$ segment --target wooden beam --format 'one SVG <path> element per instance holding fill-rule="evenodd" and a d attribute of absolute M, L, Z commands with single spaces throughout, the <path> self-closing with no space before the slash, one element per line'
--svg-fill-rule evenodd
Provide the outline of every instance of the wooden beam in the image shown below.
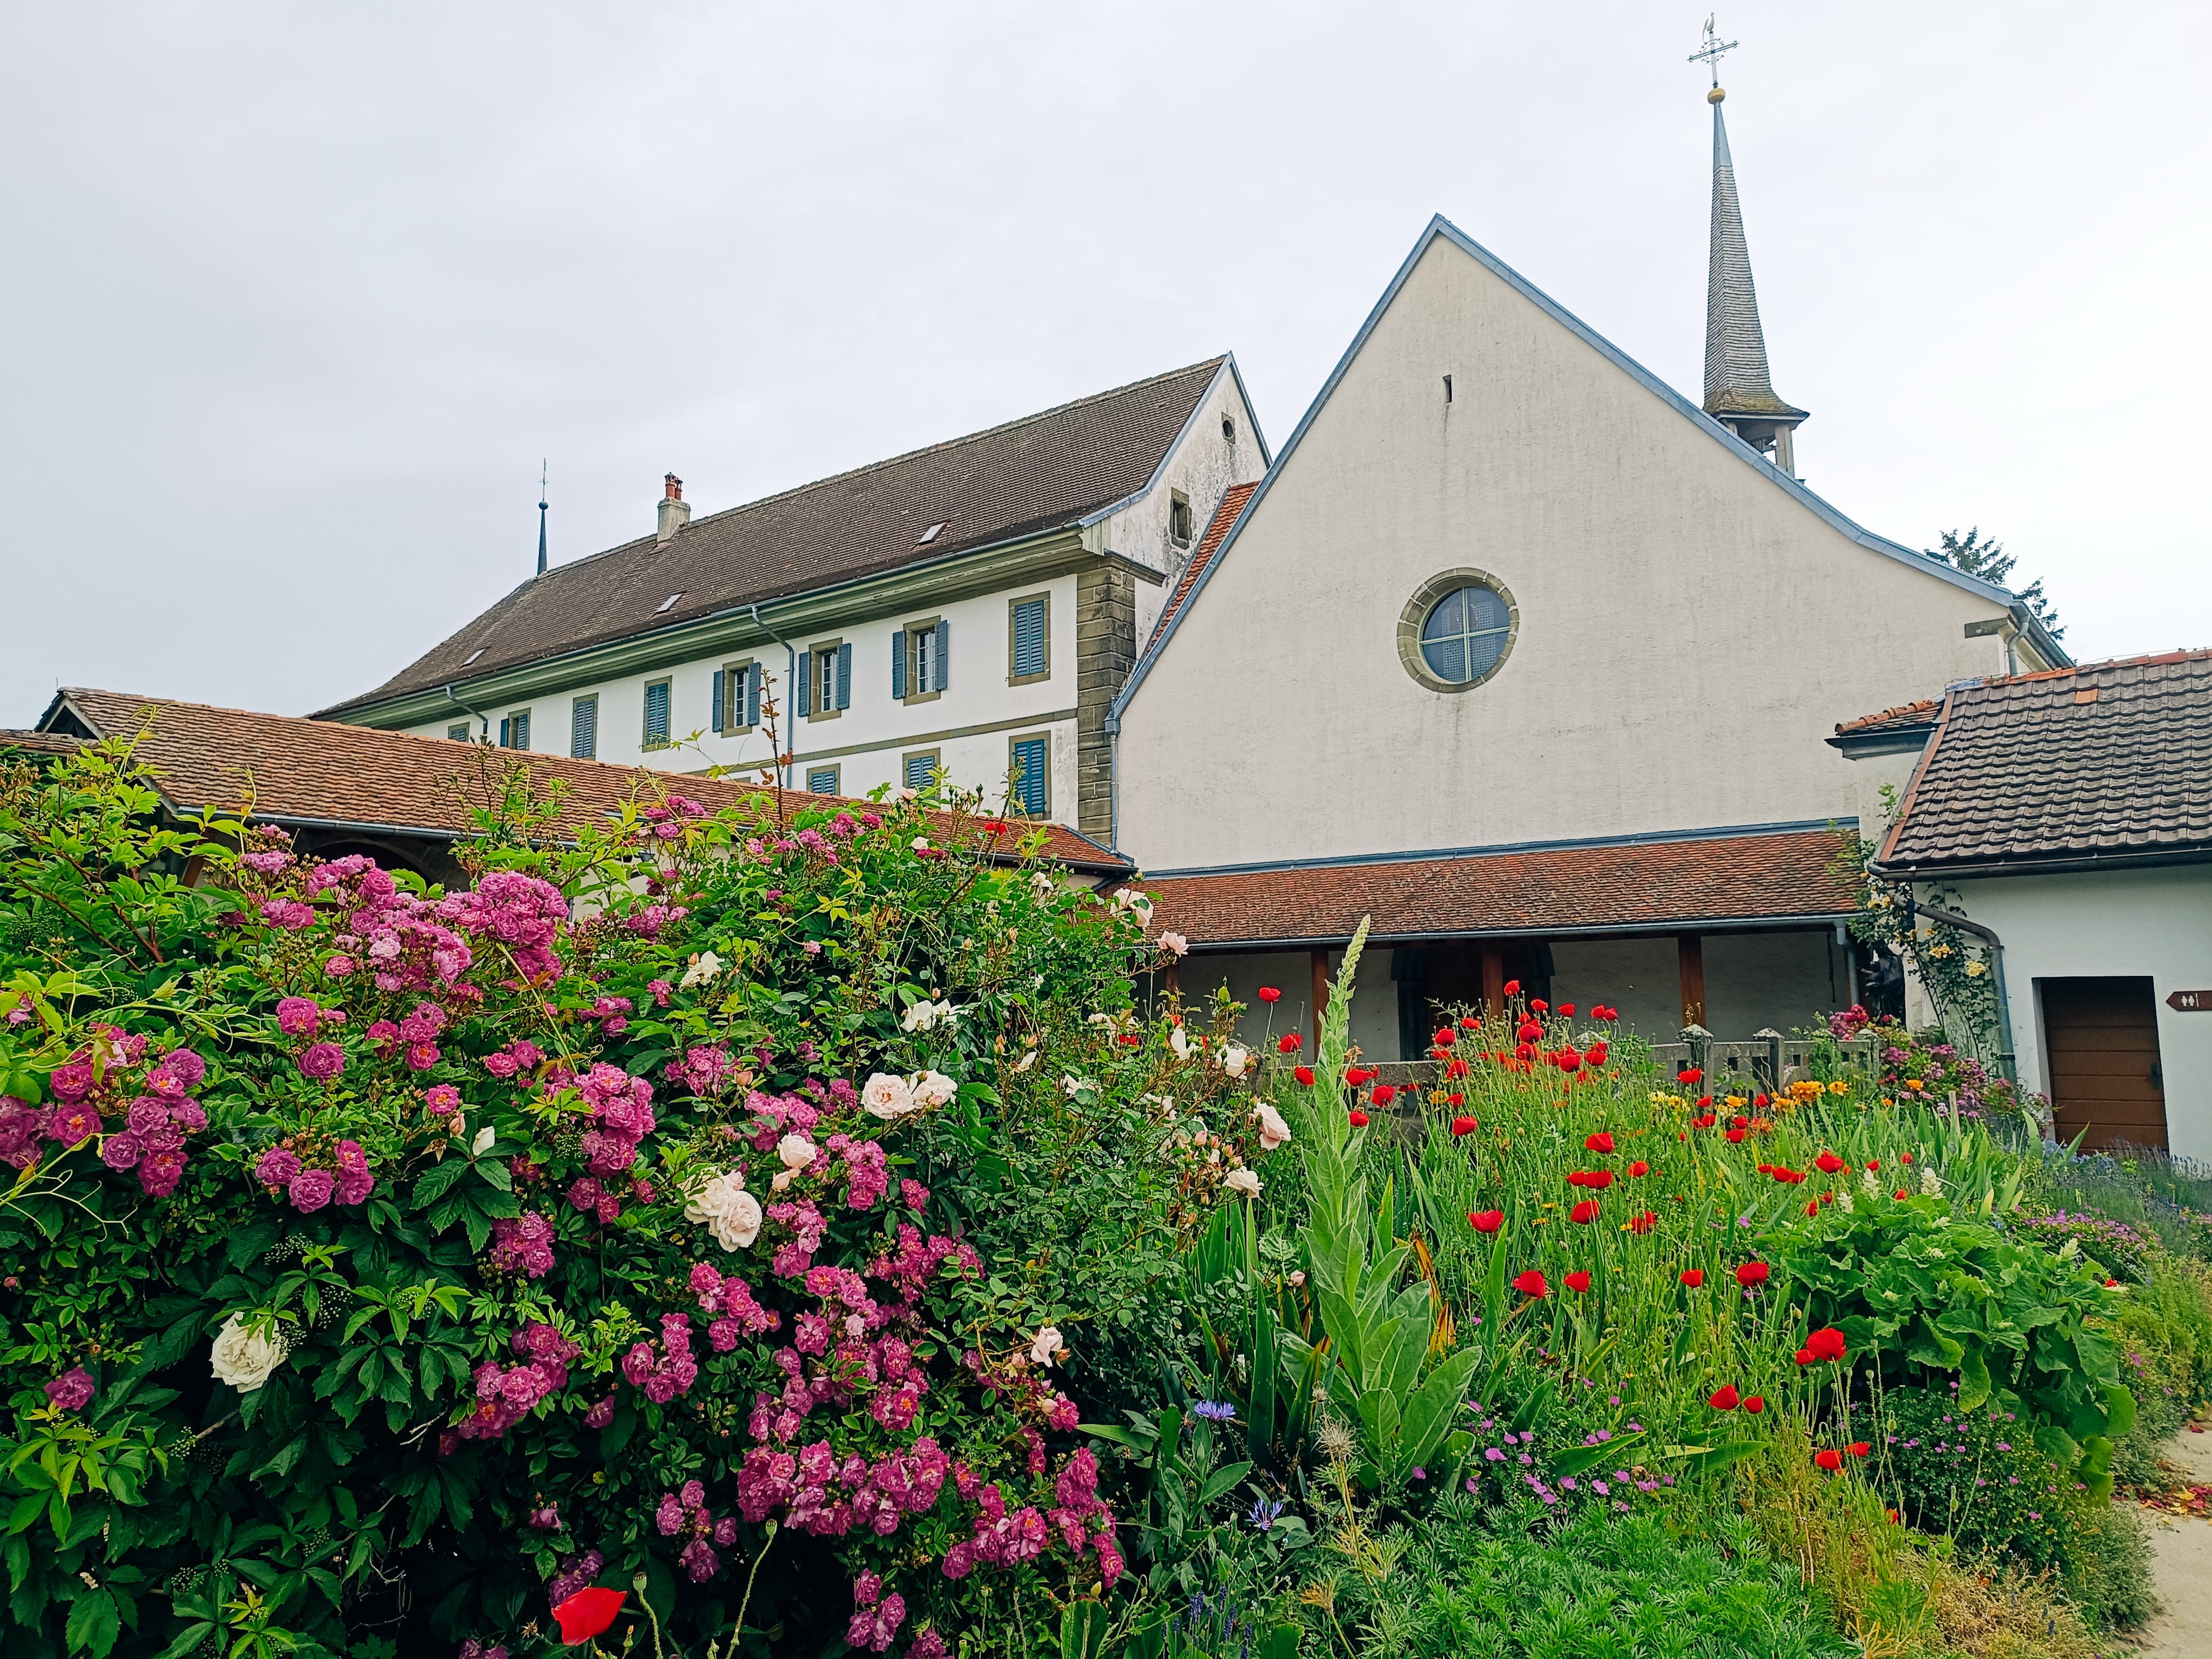
<path fill-rule="evenodd" d="M 1484 1012 L 1490 1018 L 1499 1018 L 1504 1012 L 1504 942 L 1497 939 L 1484 939 L 1480 945 L 1480 968 Z"/>
<path fill-rule="evenodd" d="M 1683 1026 L 1705 1024 L 1705 990 L 1701 936 L 1692 933 L 1677 935 Z"/>

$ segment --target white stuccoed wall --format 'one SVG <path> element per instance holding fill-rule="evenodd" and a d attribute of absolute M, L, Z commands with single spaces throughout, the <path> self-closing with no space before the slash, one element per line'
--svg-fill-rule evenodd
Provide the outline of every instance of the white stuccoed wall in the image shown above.
<path fill-rule="evenodd" d="M 1742 822 L 1747 787 L 1761 823 L 1856 815 L 1852 765 L 1822 742 L 1838 721 L 1936 692 L 1953 678 L 2002 672 L 2000 641 L 1961 637 L 1966 623 L 1998 616 L 1999 606 L 1853 542 L 1446 239 L 1436 239 L 1272 483 L 1124 713 L 1121 740 L 1121 844 L 1150 869 L 1561 838 Z M 1398 662 L 1395 628 L 1409 595 L 1437 573 L 1464 565 L 1501 578 L 1520 607 L 1520 636 L 1503 670 L 1475 691 L 1444 696 L 1417 684 Z"/>
<path fill-rule="evenodd" d="M 2001 939 L 2017 1068 L 2022 1087 L 2041 1094 L 2049 1089 L 2036 981 L 2041 978 L 2082 975 L 2150 975 L 2157 1012 L 2170 1148 L 2177 1154 L 2212 1159 L 2212 1012 L 2178 1012 L 2166 1005 L 2174 990 L 2212 989 L 2212 866 L 2201 864 L 2128 871 L 1959 881 L 1953 884 L 1966 915 L 1994 929 Z"/>

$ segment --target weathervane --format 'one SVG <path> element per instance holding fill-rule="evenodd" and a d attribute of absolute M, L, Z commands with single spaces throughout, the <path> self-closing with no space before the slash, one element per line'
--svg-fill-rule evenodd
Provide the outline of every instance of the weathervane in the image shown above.
<path fill-rule="evenodd" d="M 1699 51 L 1691 55 L 1686 61 L 1707 63 L 1711 72 L 1713 94 L 1719 94 L 1720 89 L 1717 76 L 1717 63 L 1727 52 L 1735 49 L 1740 43 L 1734 41 L 1721 42 L 1717 36 L 1715 15 L 1709 15 L 1704 24 L 1704 44 Z M 1719 102 L 1718 95 L 1711 95 L 1708 101 Z"/>

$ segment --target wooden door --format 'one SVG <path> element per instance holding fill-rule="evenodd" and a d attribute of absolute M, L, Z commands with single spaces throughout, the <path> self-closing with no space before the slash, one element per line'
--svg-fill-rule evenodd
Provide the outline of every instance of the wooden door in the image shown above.
<path fill-rule="evenodd" d="M 2164 1149 L 2167 1138 L 2153 983 L 2149 977 L 2057 977 L 2039 981 L 2050 1085 L 2059 1140 L 2063 1145 L 2085 1130 L 2083 1148 L 2100 1148 L 2117 1142 Z"/>

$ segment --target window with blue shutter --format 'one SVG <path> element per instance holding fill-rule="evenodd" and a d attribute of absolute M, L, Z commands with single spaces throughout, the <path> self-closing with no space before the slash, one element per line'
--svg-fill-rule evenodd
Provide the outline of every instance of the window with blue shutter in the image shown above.
<path fill-rule="evenodd" d="M 949 688 L 949 620 L 939 620 L 936 626 L 934 672 L 929 690 L 942 691 Z"/>
<path fill-rule="evenodd" d="M 596 695 L 574 699 L 572 707 L 571 756 L 575 758 L 592 759 L 596 758 L 596 728 L 599 699 Z"/>
<path fill-rule="evenodd" d="M 797 700 L 796 714 L 804 717 L 812 714 L 811 694 L 814 669 L 814 656 L 811 651 L 799 653 L 796 690 Z"/>
<path fill-rule="evenodd" d="M 648 684 L 644 690 L 643 743 L 649 747 L 665 745 L 669 741 L 671 725 L 671 684 L 666 679 Z"/>
<path fill-rule="evenodd" d="M 500 747 L 516 750 L 527 750 L 530 746 L 530 712 L 526 710 L 514 713 L 501 719 L 500 732 Z"/>
<path fill-rule="evenodd" d="M 1009 802 L 1030 816 L 1042 817 L 1048 815 L 1049 800 L 1048 781 L 1050 740 L 1047 735 L 1014 739 L 1011 745 Z"/>
<path fill-rule="evenodd" d="M 939 766 L 939 751 L 930 750 L 906 755 L 902 767 L 903 781 L 906 787 L 918 791 L 927 790 Z"/>
<path fill-rule="evenodd" d="M 749 727 L 757 726 L 760 722 L 763 668 L 757 660 L 747 667 L 744 714 L 744 724 Z"/>
<path fill-rule="evenodd" d="M 903 700 L 907 695 L 907 673 L 909 636 L 908 630 L 902 628 L 895 631 L 893 637 L 892 696 L 895 700 Z"/>
<path fill-rule="evenodd" d="M 1018 683 L 1046 678 L 1049 672 L 1048 639 L 1049 596 L 1039 596 L 1012 602 L 1010 681 Z"/>
<path fill-rule="evenodd" d="M 836 656 L 835 707 L 841 710 L 849 708 L 851 701 L 852 663 L 852 647 L 848 642 L 837 645 Z"/>
<path fill-rule="evenodd" d="M 447 740 L 466 742 L 470 740 L 470 728 L 466 722 L 448 726 L 446 734 Z"/>
<path fill-rule="evenodd" d="M 836 795 L 840 791 L 840 769 L 835 765 L 808 769 L 806 787 L 811 793 Z"/>
<path fill-rule="evenodd" d="M 726 698 L 728 678 L 727 670 L 716 669 L 712 675 L 711 702 L 714 730 L 718 733 L 726 732 L 729 726 Z"/>

